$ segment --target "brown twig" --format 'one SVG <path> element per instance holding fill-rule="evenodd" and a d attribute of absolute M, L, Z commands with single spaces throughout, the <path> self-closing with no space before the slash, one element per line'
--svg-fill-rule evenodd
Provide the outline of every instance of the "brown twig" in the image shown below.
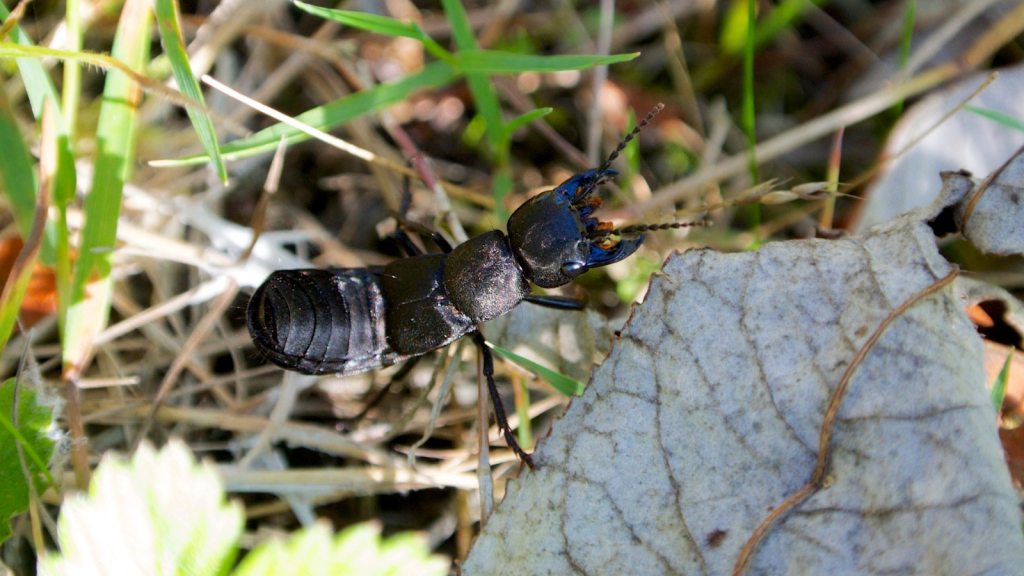
<path fill-rule="evenodd" d="M 769 531 L 787 513 L 808 499 L 825 485 L 827 467 L 830 455 L 830 442 L 836 423 L 838 413 L 852 377 L 889 326 L 917 302 L 949 285 L 958 275 L 960 269 L 955 267 L 950 273 L 914 295 L 887 315 L 874 332 L 860 349 L 849 365 L 840 380 L 825 412 L 819 439 L 819 450 L 816 465 L 809 481 L 798 491 L 773 510 L 754 531 L 746 542 L 734 567 L 732 574 L 738 576 L 745 574 L 751 563 L 757 547 Z"/>
<path fill-rule="evenodd" d="M 982 184 L 978 186 L 967 203 L 965 209 L 964 214 L 960 223 L 960 230 L 965 230 L 969 219 L 983 194 L 1011 163 L 1015 161 L 1024 151 L 1024 146 L 1022 146 L 1002 165 L 988 176 Z"/>

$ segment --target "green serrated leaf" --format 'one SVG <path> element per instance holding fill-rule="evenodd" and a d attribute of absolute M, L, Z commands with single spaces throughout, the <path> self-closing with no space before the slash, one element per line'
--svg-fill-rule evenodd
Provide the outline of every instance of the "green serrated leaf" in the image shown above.
<path fill-rule="evenodd" d="M 991 398 L 997 414 L 1001 412 L 1009 379 L 1011 362 L 1015 351 L 1011 349 L 1000 372 L 994 382 L 990 390 Z"/>
<path fill-rule="evenodd" d="M 94 475 L 88 495 L 80 495 L 67 499 L 61 510 L 58 533 L 62 554 L 47 556 L 40 565 L 39 575 L 66 576 L 77 574 L 120 574 L 130 565 L 139 574 L 182 575 L 224 575 L 233 564 L 245 518 L 238 503 L 226 503 L 220 477 L 210 465 L 196 463 L 189 449 L 181 441 L 173 440 L 158 452 L 144 442 L 130 462 L 106 456 Z"/>
<path fill-rule="evenodd" d="M 567 396 L 578 395 L 583 393 L 585 385 L 575 380 L 521 356 L 490 343 L 487 343 L 489 347 L 516 364 L 535 373 L 558 391 Z"/>
<path fill-rule="evenodd" d="M 52 425 L 53 411 L 51 407 L 41 406 L 35 389 L 22 383 L 18 391 L 18 415 L 16 427 L 12 419 L 15 384 L 15 379 L 11 378 L 0 385 L 0 487 L 0 539 L 1 543 L 11 535 L 10 518 L 27 510 L 29 503 L 29 490 L 17 451 L 18 444 L 22 446 L 26 462 L 36 486 L 37 493 L 42 494 L 52 480 L 46 466 L 53 452 L 54 443 L 47 435 Z"/>
<path fill-rule="evenodd" d="M 446 85 L 458 78 L 458 73 L 450 66 L 441 61 L 426 65 L 422 71 L 394 82 L 384 83 L 298 115 L 295 119 L 305 124 L 324 131 L 329 131 L 353 119 L 404 100 L 415 91 Z M 221 152 L 225 159 L 231 161 L 277 150 L 282 137 L 286 137 L 288 145 L 307 140 L 310 136 L 288 125 L 276 124 L 248 137 L 221 146 Z M 197 155 L 174 160 L 163 160 L 151 162 L 154 166 L 175 166 L 199 164 L 209 161 L 208 155 Z"/>
<path fill-rule="evenodd" d="M 180 14 L 177 0 L 155 0 L 155 11 L 163 45 L 179 88 L 189 98 L 205 106 L 205 101 L 199 84 L 192 72 L 179 24 Z M 219 178 L 226 184 L 228 180 L 228 173 L 220 153 L 217 139 L 211 119 L 206 113 L 190 106 L 186 110 L 202 145 L 213 162 Z"/>
<path fill-rule="evenodd" d="M 279 574 L 310 576 L 382 576 L 413 574 L 428 576 L 447 574 L 450 563 L 441 556 L 431 556 L 422 538 L 413 534 L 399 534 L 382 541 L 379 527 L 369 523 L 355 525 L 344 530 L 334 538 L 327 523 L 317 523 L 292 535 L 287 541 L 270 541 L 262 543 L 243 560 L 232 576 L 273 576 Z"/>
<path fill-rule="evenodd" d="M 620 54 L 604 56 L 582 55 L 554 55 L 550 56 L 522 54 L 492 50 L 473 49 L 463 50 L 455 54 L 454 66 L 464 73 L 508 74 L 532 71 L 539 72 L 554 72 L 568 70 L 580 70 L 602 65 L 608 65 L 628 61 L 638 57 L 639 53 Z"/>

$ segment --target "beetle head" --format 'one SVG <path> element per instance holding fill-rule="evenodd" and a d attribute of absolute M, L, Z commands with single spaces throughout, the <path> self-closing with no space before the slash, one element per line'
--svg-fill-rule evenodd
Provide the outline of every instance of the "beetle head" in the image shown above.
<path fill-rule="evenodd" d="M 589 235 L 612 225 L 600 222 L 590 214 L 600 205 L 600 199 L 592 195 L 596 188 L 616 175 L 617 171 L 607 168 L 607 163 L 600 169 L 593 169 L 574 175 L 555 189 L 541 194 L 527 201 L 514 212 L 508 222 L 509 237 L 513 252 L 528 279 L 544 289 L 565 285 L 591 268 L 618 262 L 634 253 L 643 242 L 643 235 L 613 241 L 607 236 L 594 238 Z"/>
<path fill-rule="evenodd" d="M 609 223 L 602 223 L 590 214 L 602 203 L 593 193 L 599 186 L 618 174 L 610 165 L 647 123 L 664 107 L 659 103 L 619 144 L 600 167 L 582 172 L 571 177 L 555 189 L 541 194 L 527 201 L 512 214 L 508 223 L 509 238 L 514 255 L 528 280 L 546 289 L 565 285 L 591 268 L 613 264 L 633 254 L 643 242 L 645 235 L 632 233 L 622 234 Z"/>

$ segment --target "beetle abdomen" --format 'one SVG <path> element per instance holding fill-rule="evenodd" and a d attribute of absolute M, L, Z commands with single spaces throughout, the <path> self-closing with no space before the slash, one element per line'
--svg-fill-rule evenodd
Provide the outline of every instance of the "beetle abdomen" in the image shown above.
<path fill-rule="evenodd" d="M 406 357 L 394 352 L 387 343 L 384 326 L 385 306 L 379 283 L 380 269 L 351 268 L 327 270 L 317 269 L 276 271 L 253 294 L 247 309 L 247 323 L 255 345 L 274 363 L 284 368 L 308 374 L 336 373 L 348 375 L 396 363 Z"/>
<path fill-rule="evenodd" d="M 445 288 L 443 274 L 448 256 L 443 254 L 428 254 L 393 261 L 384 268 L 381 279 L 381 288 L 386 304 L 387 339 L 395 351 L 411 355 L 419 355 L 435 350 L 473 330 L 473 321 L 455 306 Z"/>

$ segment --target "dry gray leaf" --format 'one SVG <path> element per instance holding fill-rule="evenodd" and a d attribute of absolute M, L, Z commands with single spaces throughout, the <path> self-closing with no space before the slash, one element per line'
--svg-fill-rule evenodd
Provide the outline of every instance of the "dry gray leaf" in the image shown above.
<path fill-rule="evenodd" d="M 869 189 L 859 223 L 861 229 L 890 219 L 912 208 L 927 206 L 935 200 L 939 173 L 943 171 L 965 169 L 982 176 L 992 172 L 1024 142 L 1024 133 L 967 110 L 961 110 L 936 128 L 936 124 L 981 85 L 989 73 L 985 72 L 931 94 L 907 110 L 888 138 L 883 153 L 883 157 L 891 157 L 902 151 L 927 130 L 935 129 L 903 155 L 890 163 Z M 999 78 L 970 103 L 975 106 L 993 110 L 1018 118 L 1024 117 L 1024 99 L 1019 97 L 1024 87 L 1024 65 L 1001 69 Z"/>
<path fill-rule="evenodd" d="M 965 237 L 985 253 L 1001 255 L 1024 254 L 1024 201 L 1024 148 L 1020 148 L 1005 164 L 996 170 L 956 207 L 955 214 Z"/>
<path fill-rule="evenodd" d="M 997 437 L 994 411 L 985 388 L 981 344 L 952 281 L 957 271 L 937 252 L 933 228 L 948 220 L 949 209 L 970 191 L 951 173 L 938 203 L 845 239 L 779 242 L 739 255 L 696 250 L 671 257 L 584 394 L 576 399 L 533 456 L 540 469 L 509 483 L 507 495 L 478 538 L 464 566 L 463 574 L 727 574 L 734 570 L 748 574 L 1017 573 L 1024 559 L 1021 517 Z"/>

